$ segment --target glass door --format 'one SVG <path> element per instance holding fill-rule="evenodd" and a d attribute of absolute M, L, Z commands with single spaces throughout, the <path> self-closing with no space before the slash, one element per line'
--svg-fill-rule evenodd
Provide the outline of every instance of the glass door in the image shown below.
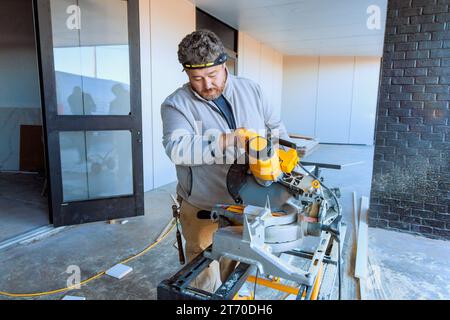
<path fill-rule="evenodd" d="M 138 0 L 34 0 L 38 36 L 42 98 L 44 107 L 51 202 L 52 221 L 55 226 L 67 225 L 135 216 L 144 214 L 143 187 L 140 80 Z"/>

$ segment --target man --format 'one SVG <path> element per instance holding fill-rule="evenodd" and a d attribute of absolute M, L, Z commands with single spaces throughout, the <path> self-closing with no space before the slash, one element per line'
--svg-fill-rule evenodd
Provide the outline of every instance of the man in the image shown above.
<path fill-rule="evenodd" d="M 197 213 L 202 210 L 210 211 L 215 204 L 233 204 L 234 201 L 228 192 L 226 181 L 228 171 L 235 158 L 235 140 L 242 141 L 238 128 L 245 128 L 255 131 L 270 129 L 275 136 L 278 131 L 281 138 L 287 138 L 286 131 L 276 111 L 270 107 L 259 86 L 250 80 L 234 76 L 229 73 L 225 64 L 227 59 L 222 42 L 212 31 L 202 30 L 187 35 L 179 45 L 178 58 L 190 81 L 165 99 L 161 107 L 161 112 L 163 123 L 163 144 L 167 154 L 176 165 L 178 183 L 177 192 L 182 201 L 180 215 L 183 235 L 186 241 L 186 254 L 188 260 L 192 260 L 212 243 L 212 236 L 219 226 L 208 219 L 199 219 Z M 193 285 L 210 292 L 214 292 L 233 270 L 235 263 L 223 258 L 220 262 L 220 280 L 218 264 L 213 264 L 197 278 Z M 230 163 L 229 154 L 233 156 Z"/>

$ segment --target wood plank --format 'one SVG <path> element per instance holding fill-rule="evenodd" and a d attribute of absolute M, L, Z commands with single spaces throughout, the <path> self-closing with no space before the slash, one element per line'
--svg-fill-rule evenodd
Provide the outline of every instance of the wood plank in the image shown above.
<path fill-rule="evenodd" d="M 368 241 L 367 243 L 368 233 L 367 216 L 369 205 L 369 199 L 365 196 L 361 197 L 359 217 L 359 221 L 357 247 L 357 251 L 355 271 L 355 277 L 360 278 L 367 276 L 367 259 Z"/>
<path fill-rule="evenodd" d="M 313 137 L 299 134 L 295 134 L 292 133 L 288 134 L 290 138 L 299 139 L 310 140 L 314 140 L 314 138 Z"/>
<path fill-rule="evenodd" d="M 315 149 L 319 146 L 319 141 L 312 139 L 311 140 L 302 138 L 294 138 L 290 135 L 291 140 L 297 145 L 297 150 L 300 156 L 303 157 L 307 156 L 309 154 Z"/>
<path fill-rule="evenodd" d="M 368 197 L 363 196 L 361 199 L 360 205 L 359 224 L 358 231 L 357 250 L 355 268 L 355 277 L 360 279 L 360 286 L 361 298 L 362 300 L 365 290 L 365 285 L 367 277 L 368 253 L 368 227 L 367 218 L 369 206 L 369 201 Z"/>
<path fill-rule="evenodd" d="M 358 234 L 359 220 L 359 210 L 357 207 L 357 197 L 356 192 L 352 192 L 353 208 L 353 214 L 354 232 L 354 238 L 356 239 Z M 356 240 L 355 241 L 356 243 Z"/>

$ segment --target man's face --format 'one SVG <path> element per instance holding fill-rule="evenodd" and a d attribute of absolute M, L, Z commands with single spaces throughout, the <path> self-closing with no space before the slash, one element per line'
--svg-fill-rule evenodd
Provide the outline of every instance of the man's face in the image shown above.
<path fill-rule="evenodd" d="M 188 75 L 191 86 L 201 97 L 207 100 L 213 100 L 219 97 L 222 93 L 224 89 L 226 81 L 227 76 L 226 71 L 225 64 L 220 65 L 207 68 L 189 70 L 185 70 Z"/>

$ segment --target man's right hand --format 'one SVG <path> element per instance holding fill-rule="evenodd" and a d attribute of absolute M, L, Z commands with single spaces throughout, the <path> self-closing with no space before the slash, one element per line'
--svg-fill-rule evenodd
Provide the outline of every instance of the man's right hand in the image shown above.
<path fill-rule="evenodd" d="M 220 146 L 222 151 L 225 152 L 226 149 L 231 146 L 234 146 L 236 140 L 237 147 L 241 149 L 246 149 L 247 142 L 252 138 L 257 136 L 257 133 L 256 133 L 245 128 L 239 128 L 234 131 L 230 133 L 225 133 L 221 135 L 220 140 Z"/>

